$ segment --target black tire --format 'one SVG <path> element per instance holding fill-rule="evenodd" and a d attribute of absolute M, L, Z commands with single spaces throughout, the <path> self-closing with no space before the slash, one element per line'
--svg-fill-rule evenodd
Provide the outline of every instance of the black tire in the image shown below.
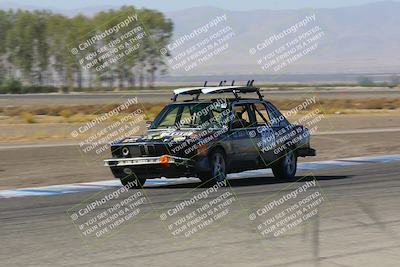
<path fill-rule="evenodd" d="M 120 180 L 123 186 L 127 187 L 129 189 L 142 188 L 146 181 L 146 179 L 144 178 L 138 178 L 130 176 L 126 176 L 128 177 L 121 178 Z"/>
<path fill-rule="evenodd" d="M 211 153 L 209 157 L 210 165 L 210 172 L 202 173 L 199 174 L 199 178 L 202 182 L 206 182 L 207 184 L 212 185 L 221 182 L 226 182 L 226 160 L 225 153 L 220 149 L 216 149 Z"/>
<path fill-rule="evenodd" d="M 294 151 L 290 150 L 287 150 L 283 156 L 279 158 L 277 162 L 272 166 L 272 171 L 275 177 L 279 179 L 286 180 L 290 180 L 294 178 L 296 173 L 297 167 L 297 157 Z"/>

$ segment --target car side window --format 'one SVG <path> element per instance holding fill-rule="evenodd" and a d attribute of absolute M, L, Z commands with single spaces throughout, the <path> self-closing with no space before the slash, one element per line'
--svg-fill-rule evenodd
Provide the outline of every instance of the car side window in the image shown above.
<path fill-rule="evenodd" d="M 273 127 L 284 127 L 288 125 L 289 123 L 285 117 L 275 108 L 272 104 L 268 103 L 267 106 L 270 122 Z"/>
<path fill-rule="evenodd" d="M 257 126 L 262 126 L 266 124 L 270 125 L 269 115 L 266 108 L 265 104 L 261 103 L 254 103 L 253 106 L 255 117 L 255 121 L 256 119 Z"/>
<path fill-rule="evenodd" d="M 250 127 L 252 123 L 251 124 L 250 108 L 249 104 L 235 104 L 233 108 L 234 118 L 232 124 L 232 128 L 234 129 L 241 128 L 245 128 Z"/>

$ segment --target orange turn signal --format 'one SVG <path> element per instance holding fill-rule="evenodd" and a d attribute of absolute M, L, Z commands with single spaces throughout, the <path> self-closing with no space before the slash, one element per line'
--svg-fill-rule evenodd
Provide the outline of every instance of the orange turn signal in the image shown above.
<path fill-rule="evenodd" d="M 168 165 L 169 163 L 169 156 L 167 155 L 162 155 L 160 158 L 160 164 L 163 165 Z"/>

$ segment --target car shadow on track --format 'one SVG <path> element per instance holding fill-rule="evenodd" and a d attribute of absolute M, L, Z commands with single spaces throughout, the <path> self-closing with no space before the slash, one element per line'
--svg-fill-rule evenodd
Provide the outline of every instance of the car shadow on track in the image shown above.
<path fill-rule="evenodd" d="M 351 178 L 351 176 L 345 175 L 319 175 L 317 176 L 310 176 L 306 177 L 302 176 L 297 176 L 292 179 L 288 180 L 284 180 L 273 177 L 265 177 L 247 178 L 228 180 L 229 181 L 229 185 L 233 187 L 240 187 L 251 186 L 264 185 L 273 184 L 286 183 L 303 182 L 315 180 L 320 181 L 327 180 L 331 180 L 344 179 Z"/>
<path fill-rule="evenodd" d="M 353 177 L 349 175 L 318 175 L 316 176 L 310 176 L 306 177 L 302 176 L 297 176 L 290 180 L 284 180 L 273 177 L 258 177 L 234 179 L 228 179 L 228 185 L 231 187 L 242 187 L 264 185 L 272 184 L 289 183 L 310 181 L 315 179 L 318 181 L 330 180 L 347 179 Z M 154 189 L 177 188 L 206 188 L 211 186 L 204 184 L 200 183 L 186 183 L 182 184 L 168 185 L 156 187 L 149 187 L 145 189 Z"/>

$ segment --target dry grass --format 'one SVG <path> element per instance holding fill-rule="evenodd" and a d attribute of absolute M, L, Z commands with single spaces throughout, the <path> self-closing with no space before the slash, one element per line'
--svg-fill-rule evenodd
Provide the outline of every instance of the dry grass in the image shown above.
<path fill-rule="evenodd" d="M 24 121 L 26 123 L 34 123 L 36 122 L 32 113 L 30 112 L 24 111 L 23 113 L 22 111 L 20 115 L 21 117 Z"/>
<path fill-rule="evenodd" d="M 109 105 L 59 105 L 37 106 L 27 106 L 0 108 L 0 113 L 1 117 L 0 122 L 2 124 L 39 123 L 79 123 L 89 121 L 99 115 L 112 110 L 118 106 L 118 104 L 113 104 Z M 400 110 L 400 99 L 389 99 L 382 98 L 378 99 L 320 99 L 317 106 L 326 114 L 332 114 L 336 113 L 347 114 L 355 113 L 395 111 Z M 138 109 L 143 109 L 146 115 L 146 119 L 153 119 L 161 110 L 165 105 L 165 103 L 145 103 L 131 106 L 121 114 L 112 117 L 111 121 L 119 120 L 123 116 Z M 300 99 L 291 101 L 279 100 L 272 101 L 280 110 L 288 110 L 302 103 L 305 100 Z M 310 107 L 314 109 L 315 105 Z"/>
<path fill-rule="evenodd" d="M 328 113 L 337 111 L 346 110 L 391 110 L 400 109 L 400 99 L 384 98 L 378 99 L 321 99 L 317 102 L 324 110 L 328 111 Z M 281 109 L 289 110 L 297 105 L 302 103 L 302 100 L 291 101 L 277 100 L 272 102 Z M 313 105 L 311 108 L 315 108 Z"/>
<path fill-rule="evenodd" d="M 71 110 L 69 109 L 64 109 L 60 111 L 59 114 L 61 116 L 64 118 L 70 118 L 73 114 Z"/>
<path fill-rule="evenodd" d="M 102 105 L 54 105 L 32 106 L 22 106 L 4 107 L 0 107 L 0 114 L 7 116 L 19 116 L 23 112 L 29 112 L 35 115 L 62 116 L 65 117 L 69 117 L 75 114 L 88 114 L 97 115 L 105 113 L 110 111 L 116 108 L 119 104 Z M 127 113 L 132 112 L 138 109 L 143 109 L 146 111 L 157 110 L 162 108 L 166 103 L 143 103 L 129 106 L 127 110 L 123 111 Z"/>

